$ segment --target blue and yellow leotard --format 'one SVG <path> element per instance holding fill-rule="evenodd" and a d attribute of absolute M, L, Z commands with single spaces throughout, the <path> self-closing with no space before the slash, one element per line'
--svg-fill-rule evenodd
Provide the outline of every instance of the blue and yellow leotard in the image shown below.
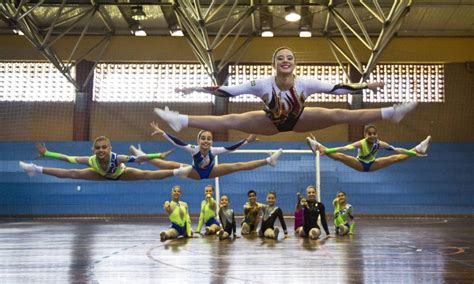
<path fill-rule="evenodd" d="M 190 237 L 192 236 L 191 221 L 190 216 L 188 212 L 188 207 L 186 203 L 181 201 L 178 202 L 172 201 L 170 202 L 171 212 L 169 215 L 169 219 L 171 222 L 171 227 L 177 231 L 179 235 Z"/>

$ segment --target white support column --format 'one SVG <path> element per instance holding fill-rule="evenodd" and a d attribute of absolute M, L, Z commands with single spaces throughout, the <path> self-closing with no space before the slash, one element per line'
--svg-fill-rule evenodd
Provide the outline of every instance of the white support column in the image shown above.
<path fill-rule="evenodd" d="M 220 179 L 221 178 L 217 177 L 215 179 L 215 195 L 217 204 L 220 204 Z M 219 165 L 218 164 L 218 156 L 215 156 L 215 166 Z"/>
<path fill-rule="evenodd" d="M 315 159 L 316 171 L 316 181 L 315 185 L 317 190 L 317 199 L 320 203 L 321 202 L 321 198 L 320 193 L 321 190 L 320 185 L 320 152 L 318 151 L 316 151 Z"/>

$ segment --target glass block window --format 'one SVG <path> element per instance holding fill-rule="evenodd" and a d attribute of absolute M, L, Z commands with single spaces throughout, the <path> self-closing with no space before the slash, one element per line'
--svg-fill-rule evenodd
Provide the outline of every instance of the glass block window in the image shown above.
<path fill-rule="evenodd" d="M 445 102 L 444 79 L 444 66 L 439 64 L 426 64 L 422 65 L 412 64 L 379 64 L 370 75 L 369 81 L 385 81 L 385 87 L 375 93 L 368 91 L 364 91 L 364 102 L 402 102 L 406 101 L 429 102 Z"/>
<path fill-rule="evenodd" d="M 94 100 L 102 102 L 212 102 L 212 96 L 204 93 L 195 93 L 188 95 L 175 94 L 175 87 L 192 87 L 213 86 L 212 81 L 202 66 L 198 64 L 100 64 L 95 68 L 94 85 Z M 408 101 L 431 102 L 444 102 L 444 66 L 437 64 L 418 65 L 414 64 L 379 64 L 370 76 L 368 81 L 385 81 L 385 88 L 374 93 L 370 91 L 364 91 L 364 102 L 397 102 Z M 336 65 L 299 65 L 295 71 L 296 75 L 313 77 L 323 81 L 332 83 L 349 82 L 342 69 Z M 228 85 L 235 85 L 272 75 L 273 70 L 270 65 L 238 65 L 229 67 Z M 347 95 L 314 94 L 306 101 L 311 102 L 347 102 Z M 260 102 L 260 98 L 250 95 L 243 95 L 229 99 L 233 102 Z"/>
<path fill-rule="evenodd" d="M 0 101 L 8 101 L 15 102 L 21 101 L 38 102 L 73 102 L 75 99 L 75 89 L 73 84 L 69 82 L 55 66 L 51 63 L 29 62 L 0 62 Z M 74 67 L 70 74 L 75 74 Z"/>
<path fill-rule="evenodd" d="M 210 94 L 195 93 L 188 95 L 183 95 L 175 93 L 175 88 L 203 86 L 213 86 L 212 81 L 202 66 L 198 64 L 98 64 L 94 72 L 94 89 L 93 100 L 100 102 L 212 102 L 212 98 Z"/>

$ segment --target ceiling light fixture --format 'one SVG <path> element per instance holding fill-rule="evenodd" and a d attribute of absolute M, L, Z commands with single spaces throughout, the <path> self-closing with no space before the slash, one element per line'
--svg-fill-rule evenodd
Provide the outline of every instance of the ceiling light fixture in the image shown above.
<path fill-rule="evenodd" d="M 301 15 L 296 12 L 295 6 L 287 6 L 289 7 L 285 7 L 285 12 L 287 13 L 285 17 L 285 20 L 289 22 L 295 22 L 300 20 L 301 19 Z"/>
<path fill-rule="evenodd" d="M 299 37 L 303 38 L 307 38 L 312 37 L 312 32 L 307 29 L 309 28 L 305 27 L 301 27 L 299 33 Z"/>
<path fill-rule="evenodd" d="M 147 16 L 146 15 L 143 10 L 143 7 L 141 6 L 133 6 L 131 9 L 131 14 L 132 19 L 139 21 L 141 20 L 145 20 Z"/>
<path fill-rule="evenodd" d="M 184 34 L 180 27 L 175 25 L 170 28 L 170 32 L 171 36 L 176 37 L 180 37 L 184 36 Z"/>
<path fill-rule="evenodd" d="M 22 36 L 25 34 L 19 29 L 14 28 L 13 31 L 15 34 Z"/>
<path fill-rule="evenodd" d="M 137 27 L 132 30 L 132 34 L 134 34 L 136 36 L 142 37 L 147 36 L 147 34 L 145 30 L 139 25 Z"/>
<path fill-rule="evenodd" d="M 270 30 L 263 30 L 261 34 L 261 37 L 273 37 L 274 35 L 272 31 Z"/>

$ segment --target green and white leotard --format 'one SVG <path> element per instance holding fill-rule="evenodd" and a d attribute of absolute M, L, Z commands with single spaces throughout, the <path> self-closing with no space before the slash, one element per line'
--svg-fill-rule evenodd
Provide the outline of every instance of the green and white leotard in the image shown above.
<path fill-rule="evenodd" d="M 355 227 L 354 218 L 352 214 L 352 205 L 346 203 L 342 208 L 341 206 L 337 200 L 338 199 L 334 199 L 333 203 L 334 207 L 334 222 L 336 229 L 337 230 L 340 225 L 344 225 L 348 227 L 349 229 L 349 234 L 353 234 L 354 228 Z"/>
<path fill-rule="evenodd" d="M 91 168 L 99 174 L 109 179 L 115 180 L 119 179 L 121 175 L 124 171 L 126 167 L 124 163 L 120 163 L 118 160 L 118 154 L 112 152 L 109 159 L 108 168 L 105 170 L 101 167 L 96 155 L 90 156 L 88 162 L 89 167 Z M 129 156 L 128 162 L 134 162 L 137 157 Z"/>
<path fill-rule="evenodd" d="M 366 163 L 370 163 L 374 161 L 375 161 L 376 157 L 375 157 L 377 153 L 380 148 L 380 145 L 378 140 L 374 142 L 372 146 L 370 147 L 368 142 L 367 139 L 363 139 L 359 141 L 361 145 L 361 146 L 358 150 L 358 152 L 357 159 L 362 162 Z"/>
<path fill-rule="evenodd" d="M 200 214 L 198 226 L 196 230 L 198 232 L 200 232 L 204 224 L 207 226 L 209 226 L 213 224 L 219 225 L 219 224 L 216 218 L 217 215 L 216 210 L 216 204 L 213 198 L 210 198 L 209 202 L 207 199 L 202 201 Z M 211 206 L 211 204 L 214 204 L 214 210 Z"/>

